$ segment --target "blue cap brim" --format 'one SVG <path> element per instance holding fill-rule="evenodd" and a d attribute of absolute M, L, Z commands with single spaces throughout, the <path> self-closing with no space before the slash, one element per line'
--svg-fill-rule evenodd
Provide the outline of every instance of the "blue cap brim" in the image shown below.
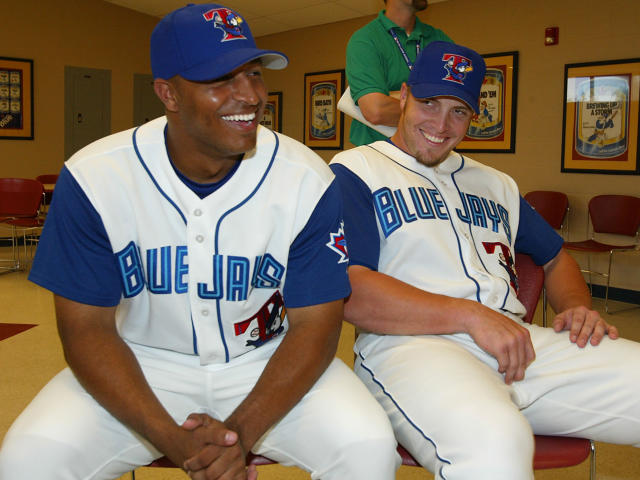
<path fill-rule="evenodd" d="M 479 106 L 477 100 L 477 98 L 457 86 L 450 86 L 440 83 L 436 84 L 430 83 L 421 83 L 419 84 L 409 85 L 412 95 L 416 98 L 431 98 L 444 96 L 457 98 L 465 103 L 477 114 L 479 113 Z"/>
<path fill-rule="evenodd" d="M 228 74 L 237 68 L 256 59 L 260 59 L 265 68 L 276 70 L 283 69 L 288 65 L 288 58 L 283 53 L 271 50 L 264 50 L 252 48 L 234 50 L 225 55 L 218 56 L 210 61 L 198 65 L 180 73 L 183 78 L 193 81 L 207 81 L 216 79 Z"/>

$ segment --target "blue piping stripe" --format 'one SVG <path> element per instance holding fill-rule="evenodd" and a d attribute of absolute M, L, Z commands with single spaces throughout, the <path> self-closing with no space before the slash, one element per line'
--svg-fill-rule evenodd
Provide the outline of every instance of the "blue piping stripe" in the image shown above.
<path fill-rule="evenodd" d="M 448 204 L 444 201 L 444 205 L 447 211 L 452 230 L 456 238 L 460 261 L 466 276 L 476 285 L 476 297 L 478 302 L 482 304 L 480 297 L 480 287 L 478 282 L 472 277 L 470 275 L 467 269 L 461 249 L 461 243 L 457 232 L 454 226 L 451 213 L 449 209 Z M 403 165 L 392 158 L 367 144 L 368 147 L 385 156 L 402 168 L 419 176 L 430 183 L 442 197 L 444 200 L 444 197 L 436 185 L 429 179 L 423 175 Z M 452 176 L 464 167 L 464 157 L 460 155 L 462 162 L 461 166 L 456 171 L 451 174 L 451 177 L 455 185 L 455 181 Z M 455 188 L 459 190 L 457 184 Z"/>
<path fill-rule="evenodd" d="M 420 434 L 426 441 L 433 445 L 436 452 L 436 457 L 442 462 L 451 465 L 451 461 L 443 459 L 438 453 L 437 447 L 434 441 L 426 435 L 422 429 L 411 420 L 403 409 L 399 405 L 393 397 L 376 377 L 371 369 L 365 365 L 365 359 L 361 352 L 357 352 L 361 360 L 361 365 L 371 376 L 373 382 L 377 384 L 385 395 L 391 400 L 398 410 L 404 417 Z M 446 480 L 442 472 L 442 466 L 439 474 L 442 479 Z"/>
<path fill-rule="evenodd" d="M 459 253 L 462 264 L 466 275 L 469 279 L 473 281 L 476 286 L 476 296 L 478 303 L 482 303 L 480 295 L 480 286 L 478 282 L 470 275 L 468 271 L 462 255 L 460 243 L 458 240 Z M 460 196 L 460 190 L 455 179 L 455 175 L 464 168 L 465 162 L 464 157 L 459 154 L 461 160 L 461 164 L 459 168 L 450 174 L 451 179 L 454 184 L 459 196 Z M 483 266 L 486 269 L 479 254 L 478 256 Z M 471 233 L 471 225 L 469 225 L 470 235 Z M 475 249 L 475 242 L 472 242 Z M 477 248 L 476 251 L 477 254 Z"/>
<path fill-rule="evenodd" d="M 156 180 L 151 173 L 148 167 L 144 161 L 138 148 L 137 141 L 137 133 L 140 127 L 139 125 L 133 132 L 132 139 L 134 150 L 140 162 L 150 179 L 160 193 L 178 213 L 186 226 L 187 223 L 186 218 L 174 201 L 161 189 Z M 194 354 L 198 356 L 197 342 L 197 338 L 192 317 L 191 316 L 192 338 L 194 349 Z"/>
<path fill-rule="evenodd" d="M 139 160 L 151 180 L 157 189 L 162 195 L 176 210 L 183 220 L 184 223 L 187 224 L 186 218 L 174 201 L 162 190 L 148 168 L 143 159 L 138 149 L 136 135 L 137 137 L 137 132 L 140 127 L 139 125 L 134 131 L 132 137 L 134 149 Z"/>
<path fill-rule="evenodd" d="M 279 140 L 277 135 L 271 131 L 275 138 L 275 146 L 269 163 L 262 177 L 254 189 L 246 198 L 223 214 L 217 222 L 215 230 L 215 242 L 214 249 L 217 256 L 219 246 L 218 246 L 221 224 L 224 219 L 230 214 L 241 207 L 260 189 L 272 167 L 276 157 L 279 147 Z M 220 304 L 221 299 L 216 299 L 216 308 L 220 333 L 225 350 L 225 362 L 229 363 L 229 353 L 228 348 L 224 334 L 221 317 Z"/>

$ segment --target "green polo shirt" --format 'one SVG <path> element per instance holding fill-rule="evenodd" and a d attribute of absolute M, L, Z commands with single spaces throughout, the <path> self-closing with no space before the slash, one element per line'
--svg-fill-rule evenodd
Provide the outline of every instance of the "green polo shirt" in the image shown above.
<path fill-rule="evenodd" d="M 414 63 L 417 53 L 415 45 L 419 44 L 421 49 L 431 42 L 439 40 L 453 42 L 450 38 L 441 30 L 424 23 L 417 19 L 413 30 L 408 37 L 405 30 L 386 17 L 383 11 L 379 12 L 378 17 L 354 33 L 348 43 L 346 53 L 346 75 L 353 99 L 357 103 L 358 99 L 367 93 L 378 92 L 387 95 L 392 91 L 400 90 L 402 83 L 407 80 L 409 72 L 408 66 L 395 41 L 389 32 L 392 27 L 397 35 L 410 60 Z M 350 131 L 350 142 L 357 146 L 385 139 L 383 135 L 361 123 L 353 119 Z"/>

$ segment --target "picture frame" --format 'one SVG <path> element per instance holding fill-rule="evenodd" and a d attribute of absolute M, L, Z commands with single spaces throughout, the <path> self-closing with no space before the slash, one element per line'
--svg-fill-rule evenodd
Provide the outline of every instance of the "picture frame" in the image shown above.
<path fill-rule="evenodd" d="M 33 140 L 34 136 L 33 105 L 33 60 L 20 58 L 0 57 L 0 140 Z"/>
<path fill-rule="evenodd" d="M 640 66 L 640 58 L 566 64 L 564 73 L 563 126 L 561 164 L 561 171 L 569 173 L 586 173 L 632 175 L 640 175 L 640 149 L 638 129 L 639 122 Z"/>
<path fill-rule="evenodd" d="M 268 92 L 267 101 L 265 106 L 265 110 L 260 124 L 276 132 L 282 133 L 282 94 L 281 90 L 276 92 Z"/>
<path fill-rule="evenodd" d="M 343 150 L 344 128 L 344 114 L 338 110 L 337 105 L 344 91 L 345 69 L 328 71 L 305 73 L 304 80 L 303 143 L 312 149 L 325 150 Z"/>
<path fill-rule="evenodd" d="M 467 134 L 455 149 L 457 152 L 506 153 L 515 153 L 518 67 L 519 55 L 518 51 L 510 51 L 483 55 L 487 68 L 480 94 L 480 113 L 473 115 Z"/>

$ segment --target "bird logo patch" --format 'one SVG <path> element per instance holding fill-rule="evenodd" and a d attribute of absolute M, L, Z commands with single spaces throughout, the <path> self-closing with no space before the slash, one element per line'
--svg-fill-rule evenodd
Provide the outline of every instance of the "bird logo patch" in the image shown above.
<path fill-rule="evenodd" d="M 339 255 L 338 263 L 348 263 L 348 256 L 346 239 L 344 233 L 344 222 L 341 222 L 339 228 L 337 232 L 330 232 L 330 241 L 325 245 L 333 251 Z"/>
<path fill-rule="evenodd" d="M 471 60 L 463 56 L 455 54 L 448 54 L 444 53 L 441 61 L 446 62 L 443 66 L 447 73 L 443 80 L 451 81 L 463 85 L 467 73 L 472 71 L 473 69 Z"/>
<path fill-rule="evenodd" d="M 222 42 L 246 38 L 243 34 L 243 25 L 244 21 L 241 17 L 231 10 L 226 8 L 218 8 L 207 11 L 203 15 L 206 21 L 213 21 L 214 27 L 222 30 L 223 32 Z"/>

